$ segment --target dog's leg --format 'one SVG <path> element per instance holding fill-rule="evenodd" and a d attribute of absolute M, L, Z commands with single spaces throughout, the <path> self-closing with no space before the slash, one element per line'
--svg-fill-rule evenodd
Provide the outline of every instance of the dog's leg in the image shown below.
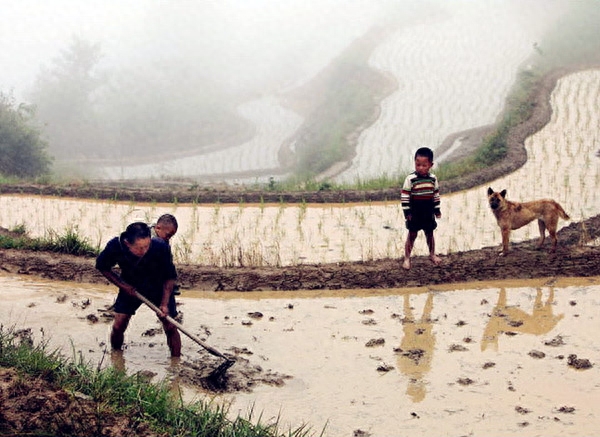
<path fill-rule="evenodd" d="M 510 228 L 506 227 L 501 229 L 502 237 L 502 249 L 500 253 L 501 256 L 506 255 L 509 251 L 509 242 Z"/>
<path fill-rule="evenodd" d="M 556 251 L 557 243 L 557 238 L 556 225 L 554 226 L 548 226 L 549 235 L 552 241 L 552 246 L 550 252 L 553 253 Z"/>
<path fill-rule="evenodd" d="M 552 246 L 550 252 L 552 253 L 556 251 L 557 243 L 557 234 L 558 218 L 559 217 L 555 216 L 554 217 L 546 222 L 546 226 L 548 230 L 550 238 L 551 238 L 552 242 Z"/>
<path fill-rule="evenodd" d="M 537 245 L 537 249 L 541 249 L 545 240 L 545 237 L 546 225 L 544 221 L 540 219 L 538 219 L 538 224 L 540 236 L 540 238 Z"/>

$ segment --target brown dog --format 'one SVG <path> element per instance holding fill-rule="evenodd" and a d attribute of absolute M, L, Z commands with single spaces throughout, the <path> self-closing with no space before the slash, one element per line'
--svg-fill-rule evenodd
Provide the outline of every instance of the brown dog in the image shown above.
<path fill-rule="evenodd" d="M 549 199 L 545 199 L 521 203 L 508 201 L 506 198 L 506 189 L 495 193 L 491 187 L 488 190 L 488 196 L 489 204 L 495 216 L 502 233 L 502 247 L 501 254 L 507 254 L 509 250 L 509 239 L 510 231 L 520 228 L 536 219 L 538 220 L 540 236 L 537 247 L 541 248 L 545 239 L 545 231 L 547 228 L 552 241 L 551 253 L 556 250 L 557 242 L 557 238 L 556 234 L 558 219 L 570 220 L 570 218 L 559 204 L 553 200 Z"/>

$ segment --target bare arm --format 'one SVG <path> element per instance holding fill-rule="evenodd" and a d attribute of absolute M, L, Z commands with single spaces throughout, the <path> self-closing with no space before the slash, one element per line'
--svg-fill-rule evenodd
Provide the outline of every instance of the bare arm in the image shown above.
<path fill-rule="evenodd" d="M 168 305 L 175 283 L 175 279 L 169 279 L 164 282 L 163 287 L 163 293 L 160 308 L 164 315 L 163 316 L 169 315 Z"/>

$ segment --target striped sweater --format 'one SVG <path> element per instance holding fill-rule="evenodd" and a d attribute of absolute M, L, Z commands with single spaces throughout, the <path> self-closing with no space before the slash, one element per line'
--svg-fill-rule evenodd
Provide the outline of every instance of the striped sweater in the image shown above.
<path fill-rule="evenodd" d="M 431 214 L 440 215 L 440 199 L 439 186 L 437 178 L 434 174 L 430 173 L 426 176 L 419 176 L 415 171 L 407 176 L 402 187 L 401 194 L 401 204 L 405 216 L 416 214 L 420 215 L 425 214 Z"/>

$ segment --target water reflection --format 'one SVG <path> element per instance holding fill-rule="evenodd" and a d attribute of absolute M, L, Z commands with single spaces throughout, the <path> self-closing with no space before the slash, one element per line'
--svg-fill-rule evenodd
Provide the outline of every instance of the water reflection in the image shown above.
<path fill-rule="evenodd" d="M 505 287 L 500 289 L 497 302 L 490 316 L 490 318 L 484 331 L 481 343 L 481 351 L 491 348 L 497 352 L 498 348 L 499 336 L 504 333 L 511 332 L 517 332 L 527 334 L 538 335 L 547 334 L 555 328 L 559 321 L 563 319 L 564 314 L 553 315 L 554 295 L 554 287 L 549 287 L 549 294 L 545 304 L 543 301 L 543 293 L 542 288 L 537 288 L 534 304 L 531 313 L 526 312 L 517 305 L 509 305 L 507 302 L 507 292 Z"/>
<path fill-rule="evenodd" d="M 399 352 L 397 362 L 399 370 L 408 377 L 408 384 L 406 392 L 414 402 L 420 402 L 425 398 L 426 392 L 426 383 L 424 380 L 425 375 L 431 370 L 431 365 L 435 343 L 435 336 L 433 332 L 433 323 L 431 318 L 431 314 L 433 309 L 433 293 L 429 292 L 420 318 L 416 320 L 413 314 L 413 310 L 410 304 L 410 294 L 404 294 L 404 301 L 403 338 L 397 352 Z"/>
<path fill-rule="evenodd" d="M 185 326 L 195 331 L 208 327 L 212 332 L 211 343 L 247 351 L 250 364 L 293 377 L 276 387 L 257 382 L 252 391 L 213 399 L 227 404 L 232 415 L 252 409 L 266 418 L 279 418 L 283 426 L 309 423 L 319 430 L 327 422 L 326 436 L 352 435 L 355 430 L 365 430 L 374 436 L 412 435 L 417 436 L 448 435 L 448 428 L 479 435 L 594 435 L 600 424 L 596 409 L 598 378 L 594 370 L 574 371 L 560 355 L 574 354 L 593 363 L 600 363 L 600 349 L 595 338 L 600 327 L 600 278 L 560 278 L 550 287 L 545 280 L 502 282 L 453 289 L 438 285 L 429 290 L 321 290 L 296 292 L 202 293 L 189 290 L 180 298 L 186 314 Z M 182 399 L 192 400 L 205 395 L 177 380 L 179 362 L 168 359 L 166 346 L 144 336 L 149 328 L 158 326 L 155 314 L 147 309 L 137 314 L 128 331 L 128 346 L 122 354 L 112 356 L 105 350 L 110 329 L 108 323 L 92 323 L 85 317 L 111 304 L 115 293 L 108 287 L 60 283 L 0 274 L 0 322 L 30 329 L 35 340 L 39 339 L 42 327 L 53 347 L 84 354 L 92 363 L 115 358 L 112 365 L 125 367 L 127 373 L 152 372 L 155 381 L 165 380 Z M 196 344 L 184 340 L 182 363 L 199 358 Z M 383 338 L 393 347 L 365 350 L 366 339 Z M 551 346 L 537 338 L 543 335 L 556 336 L 559 332 L 565 343 Z M 364 324 L 359 308 L 372 309 L 376 324 Z M 536 360 L 527 355 L 534 343 L 547 356 Z M 378 363 L 394 363 L 399 371 L 377 372 Z M 498 353 L 500 332 L 527 333 L 504 340 Z M 260 311 L 265 319 L 246 324 L 248 313 Z M 484 340 L 465 343 L 464 349 L 451 349 L 466 337 Z M 556 413 L 561 406 L 576 407 L 576 414 Z M 514 412 L 517 405 L 535 413 L 523 417 Z M 89 299 L 92 304 L 86 308 L 70 303 Z M 459 378 L 473 380 L 473 385 L 456 384 Z M 68 299 L 58 299 L 68 286 Z M 493 361 L 493 369 L 483 365 Z M 526 419 L 530 428 L 521 427 Z"/>

